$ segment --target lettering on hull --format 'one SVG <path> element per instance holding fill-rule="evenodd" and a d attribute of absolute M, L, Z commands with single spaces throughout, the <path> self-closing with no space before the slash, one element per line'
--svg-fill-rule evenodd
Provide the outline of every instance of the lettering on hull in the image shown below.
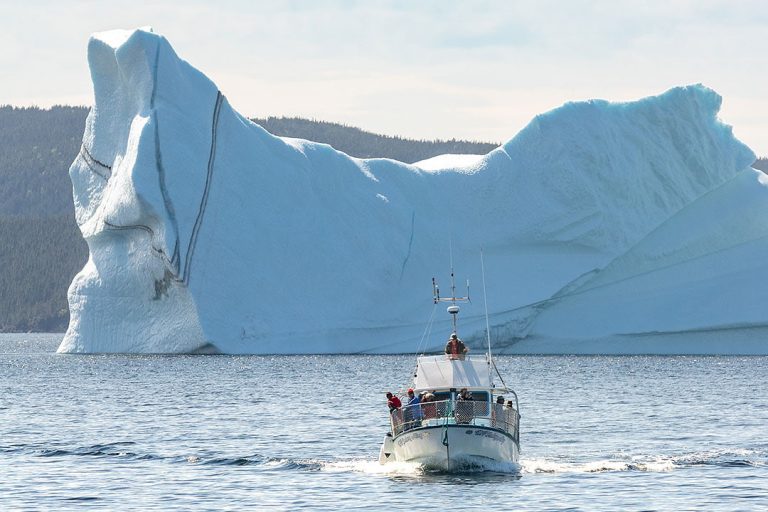
<path fill-rule="evenodd" d="M 399 438 L 396 442 L 398 447 L 402 447 L 411 442 L 415 440 L 419 440 L 427 437 L 426 433 L 416 432 L 414 433 L 408 434 Z"/>
<path fill-rule="evenodd" d="M 504 436 L 495 432 L 483 429 L 478 429 L 474 431 L 474 436 L 481 436 L 495 441 L 501 444 L 504 443 Z M 471 431 L 467 431 L 468 435 Z"/>

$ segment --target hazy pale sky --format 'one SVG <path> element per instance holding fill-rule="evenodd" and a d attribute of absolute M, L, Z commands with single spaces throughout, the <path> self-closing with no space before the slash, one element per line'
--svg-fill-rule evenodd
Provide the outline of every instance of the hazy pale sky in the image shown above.
<path fill-rule="evenodd" d="M 734 133 L 759 155 L 768 155 L 768 2 L 755 0 L 639 1 L 600 0 L 524 1 L 507 0 L 305 1 L 92 1 L 0 0 L 0 104 L 49 106 L 53 104 L 91 104 L 92 94 L 85 49 L 90 33 L 111 29 L 150 26 L 168 39 L 179 55 L 213 79 L 235 108 L 248 117 L 299 116 L 349 124 L 380 133 L 420 138 L 458 138 L 504 142 L 512 137 L 536 115 L 569 101 L 597 98 L 620 102 L 660 93 L 674 86 L 701 82 L 724 96 L 720 119 L 734 127 Z"/>

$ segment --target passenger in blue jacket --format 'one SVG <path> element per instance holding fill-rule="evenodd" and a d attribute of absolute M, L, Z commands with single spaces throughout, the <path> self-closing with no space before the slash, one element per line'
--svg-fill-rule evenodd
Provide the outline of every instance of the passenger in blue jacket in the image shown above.
<path fill-rule="evenodd" d="M 408 401 L 405 408 L 405 429 L 407 430 L 421 426 L 422 414 L 419 397 L 415 395 L 413 389 L 408 389 L 407 393 L 408 395 Z"/>

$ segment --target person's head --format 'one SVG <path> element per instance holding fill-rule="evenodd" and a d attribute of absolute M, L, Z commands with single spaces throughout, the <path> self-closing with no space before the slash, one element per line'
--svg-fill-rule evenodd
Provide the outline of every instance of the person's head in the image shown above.
<path fill-rule="evenodd" d="M 394 396 L 392 394 L 391 392 L 387 392 L 386 395 L 387 398 L 390 399 Z"/>
<path fill-rule="evenodd" d="M 414 390 L 412 389 L 408 389 L 407 392 L 408 395 L 412 397 L 414 394 Z"/>
<path fill-rule="evenodd" d="M 503 396 L 499 396 L 498 398 L 497 396 L 497 400 L 496 402 L 503 405 L 505 402 L 505 400 Z"/>
<path fill-rule="evenodd" d="M 451 334 L 451 339 L 454 340 L 458 339 L 456 333 L 452 333 L 454 334 Z"/>

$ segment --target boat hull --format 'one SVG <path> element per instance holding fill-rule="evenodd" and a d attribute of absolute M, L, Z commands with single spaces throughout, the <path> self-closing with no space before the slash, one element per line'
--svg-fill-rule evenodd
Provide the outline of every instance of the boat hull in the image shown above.
<path fill-rule="evenodd" d="M 440 469 L 453 470 L 464 466 L 482 464 L 487 461 L 502 463 L 519 463 L 519 448 L 512 436 L 497 429 L 482 426 L 449 424 L 436 426 L 421 427 L 406 431 L 391 440 L 392 454 L 388 460 L 414 462 Z"/>

